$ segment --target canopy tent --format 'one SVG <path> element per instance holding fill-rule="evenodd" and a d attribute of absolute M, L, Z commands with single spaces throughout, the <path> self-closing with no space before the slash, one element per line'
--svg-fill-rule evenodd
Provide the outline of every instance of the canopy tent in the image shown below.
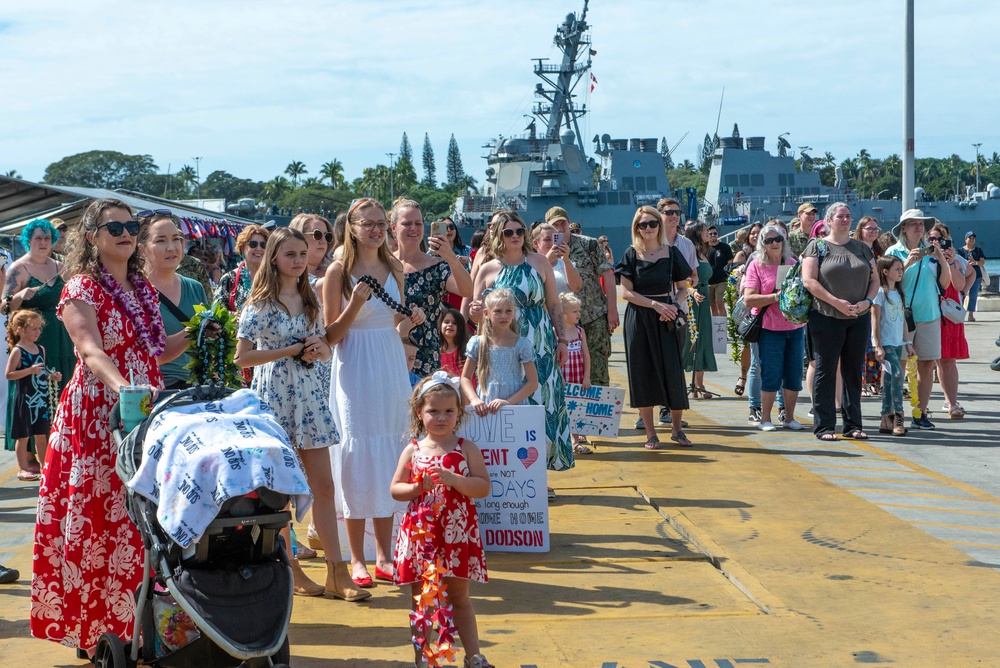
<path fill-rule="evenodd" d="M 227 215 L 220 217 L 220 213 L 132 191 L 39 184 L 10 177 L 0 177 L 0 234 L 17 234 L 24 225 L 36 218 L 58 217 L 72 225 L 79 221 L 90 200 L 109 197 L 120 199 L 136 211 L 162 209 L 167 209 L 181 221 L 183 226 L 187 220 L 194 230 L 198 228 L 207 229 L 207 225 L 235 225 L 240 227 L 255 222 L 241 217 Z M 193 236 L 201 236 L 192 231 Z"/>

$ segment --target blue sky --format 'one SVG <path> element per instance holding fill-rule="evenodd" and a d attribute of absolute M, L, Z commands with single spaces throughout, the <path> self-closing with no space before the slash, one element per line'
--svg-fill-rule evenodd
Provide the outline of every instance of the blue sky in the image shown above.
<path fill-rule="evenodd" d="M 294 159 L 303 161 L 313 176 L 328 159 L 341 159 L 349 179 L 398 151 L 401 134 L 407 131 L 418 161 L 425 131 L 430 135 L 442 179 L 449 135 L 458 140 L 466 170 L 481 182 L 485 163 L 481 146 L 491 137 L 521 133 L 533 100 L 532 57 L 556 57 L 551 36 L 568 11 L 579 12 L 583 0 L 387 0 L 278 3 L 271 0 L 105 0 L 98 2 L 36 1 L 5 6 L 0 23 L 0 173 L 14 169 L 30 180 L 40 180 L 47 165 L 68 155 L 97 148 L 152 155 L 161 169 L 174 171 L 201 155 L 201 176 L 220 168 L 253 179 L 270 179 Z M 592 0 L 590 10 L 597 90 L 584 100 L 591 112 L 581 129 L 586 138 L 609 132 L 613 137 L 667 137 L 672 144 L 689 131 L 675 158 L 692 160 L 705 132 L 714 132 L 721 91 L 726 89 L 719 134 L 738 123 L 743 136 L 764 135 L 772 152 L 778 135 L 789 131 L 791 143 L 844 159 L 866 147 L 876 158 L 901 152 L 902 0 L 808 2 L 781 0 Z M 982 142 L 985 155 L 1000 151 L 1000 52 L 994 33 L 1000 22 L 1000 3 L 965 0 L 917 0 L 916 156 L 974 156 L 973 143 Z"/>

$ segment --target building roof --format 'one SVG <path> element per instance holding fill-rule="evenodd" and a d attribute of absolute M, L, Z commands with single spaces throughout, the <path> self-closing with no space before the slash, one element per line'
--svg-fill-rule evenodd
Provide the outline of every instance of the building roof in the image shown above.
<path fill-rule="evenodd" d="M 120 199 L 137 211 L 157 209 L 169 209 L 176 217 L 194 220 L 223 221 L 246 225 L 255 222 L 245 218 L 216 212 L 141 193 L 123 190 L 48 185 L 35 183 L 11 177 L 0 177 L 0 233 L 14 234 L 34 218 L 58 217 L 70 224 L 77 223 L 91 200 L 110 197 Z"/>

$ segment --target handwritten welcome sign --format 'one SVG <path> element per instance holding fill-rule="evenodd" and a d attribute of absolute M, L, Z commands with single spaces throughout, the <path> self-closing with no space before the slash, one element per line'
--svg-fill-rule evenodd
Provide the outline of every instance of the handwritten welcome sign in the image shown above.
<path fill-rule="evenodd" d="M 469 412 L 458 434 L 476 443 L 482 452 L 490 476 L 491 488 L 488 497 L 476 500 L 480 530 L 486 550 L 508 552 L 548 552 L 549 547 L 545 422 L 545 410 L 543 406 L 505 406 L 496 413 L 481 417 Z"/>
<path fill-rule="evenodd" d="M 571 433 L 576 434 L 589 435 L 611 439 L 616 438 L 618 434 L 625 391 L 621 388 L 593 386 L 584 391 L 582 384 L 567 383 L 565 394 Z"/>

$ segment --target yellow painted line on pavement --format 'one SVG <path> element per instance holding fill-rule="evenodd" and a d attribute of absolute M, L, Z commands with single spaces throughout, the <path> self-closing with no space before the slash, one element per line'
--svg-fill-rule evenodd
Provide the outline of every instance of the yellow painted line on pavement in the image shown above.
<path fill-rule="evenodd" d="M 856 492 L 890 494 L 894 494 L 904 496 L 912 496 L 926 498 L 954 500 L 969 501 L 968 497 L 961 497 L 933 494 L 906 491 L 884 490 L 864 487 L 860 488 L 844 487 L 847 491 Z"/>
<path fill-rule="evenodd" d="M 30 534 L 34 532 L 34 527 L 27 529 L 0 533 L 0 538 L 10 536 L 14 536 L 26 534 Z"/>
<path fill-rule="evenodd" d="M 985 544 L 973 542 L 959 541 L 946 541 L 949 545 L 958 546 L 964 546 L 980 548 L 985 548 L 997 550 L 1000 550 L 1000 546 L 993 544 Z"/>
<path fill-rule="evenodd" d="M 1000 529 L 995 528 L 981 527 L 959 524 L 924 521 L 915 521 L 912 523 L 916 526 L 921 526 L 952 528 L 966 530 L 987 532 L 996 533 L 1000 533 Z"/>
<path fill-rule="evenodd" d="M 884 508 L 891 508 L 910 509 L 924 511 L 944 512 L 956 514 L 964 514 L 978 516 L 996 517 L 1000 516 L 1000 512 L 992 513 L 994 512 L 964 510 L 958 509 L 939 507 L 916 506 L 907 504 L 883 503 L 878 501 L 877 505 Z"/>
<path fill-rule="evenodd" d="M 876 447 L 864 441 L 854 441 L 858 447 L 888 460 L 893 461 L 941 482 L 984 500 L 1000 505 L 1000 497 L 995 496 L 970 485 L 941 474 L 892 453 Z"/>
<path fill-rule="evenodd" d="M 809 467 L 818 467 L 842 470 L 867 471 L 878 471 L 900 473 L 905 473 L 910 472 L 897 469 L 893 469 L 877 467 L 863 467 L 846 465 L 808 462 L 797 462 Z M 814 472 L 826 475 L 819 471 Z M 872 461 L 871 458 L 865 461 Z M 831 477 L 836 474 L 830 474 Z"/>
<path fill-rule="evenodd" d="M 765 612 L 725 611 L 708 611 L 704 612 L 691 612 L 655 615 L 629 615 L 628 620 L 686 619 L 684 618 L 719 618 L 752 617 L 764 616 Z M 578 623 L 579 619 L 570 616 L 534 615 L 515 615 L 518 623 L 540 623 L 546 625 L 554 625 L 559 622 Z M 587 614 L 587 621 L 619 621 L 623 618 L 619 615 L 603 615 L 599 614 Z M 477 617 L 477 626 L 481 629 L 485 627 L 498 626 L 502 628 L 508 628 L 510 624 L 509 619 L 492 623 L 483 621 L 483 617 Z M 560 607 L 570 609 L 591 609 L 584 606 L 565 605 Z M 481 598 L 477 596 L 477 601 Z"/>
<path fill-rule="evenodd" d="M 884 478 L 842 475 L 821 473 L 817 472 L 817 474 L 829 479 L 860 480 L 871 482 L 880 482 L 900 484 L 917 485 L 940 487 L 942 486 L 941 482 L 937 480 L 919 481 L 921 480 L 904 480 L 889 478 Z"/>

